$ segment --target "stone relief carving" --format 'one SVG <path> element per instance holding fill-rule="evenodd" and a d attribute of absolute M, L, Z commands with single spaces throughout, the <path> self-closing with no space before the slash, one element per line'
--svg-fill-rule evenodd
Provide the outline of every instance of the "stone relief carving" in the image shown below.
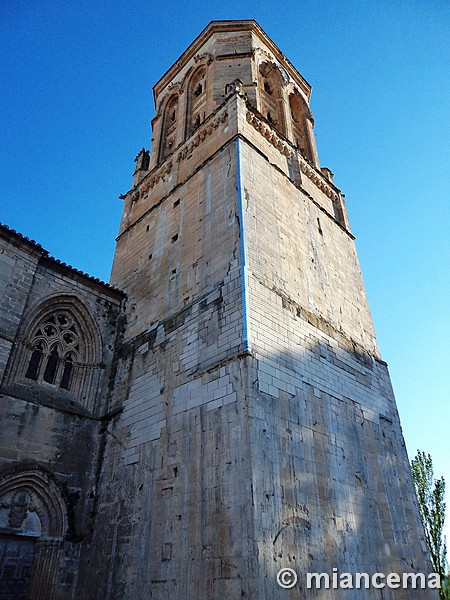
<path fill-rule="evenodd" d="M 31 502 L 31 495 L 26 491 L 20 491 L 15 493 L 12 499 L 11 504 L 9 508 L 8 519 L 8 527 L 19 529 L 22 525 L 27 515 Z"/>

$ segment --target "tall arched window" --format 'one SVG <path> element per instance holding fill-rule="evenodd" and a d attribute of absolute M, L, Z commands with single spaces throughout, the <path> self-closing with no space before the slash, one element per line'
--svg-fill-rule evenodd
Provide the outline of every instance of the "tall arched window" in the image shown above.
<path fill-rule="evenodd" d="M 315 154 L 311 137 L 312 133 L 308 124 L 308 119 L 311 118 L 309 108 L 298 93 L 294 93 L 289 96 L 289 105 L 291 118 L 291 122 L 293 138 L 293 142 L 300 151 L 303 156 L 313 165 L 316 163 Z"/>
<path fill-rule="evenodd" d="M 281 134 L 285 135 L 285 123 L 283 105 L 283 101 L 281 85 L 281 75 L 278 69 L 270 63 L 265 62 L 259 66 L 260 111 L 261 113 Z"/>
<path fill-rule="evenodd" d="M 188 104 L 186 130 L 186 137 L 192 134 L 206 118 L 206 67 L 200 67 L 194 74 L 191 79 L 188 89 Z"/>
<path fill-rule="evenodd" d="M 159 153 L 159 161 L 163 160 L 175 149 L 176 141 L 178 118 L 178 96 L 174 95 L 169 100 L 164 111 Z"/>
<path fill-rule="evenodd" d="M 81 407 L 94 413 L 102 399 L 98 393 L 101 385 L 104 369 L 103 349 L 101 332 L 88 309 L 79 298 L 71 294 L 60 293 L 50 297 L 38 304 L 25 315 L 8 363 L 5 385 L 10 386 L 18 393 L 28 395 L 34 399 L 39 398 L 43 403 L 57 401 L 59 397 L 70 406 Z M 36 385 L 44 387 L 45 393 L 37 393 Z"/>
<path fill-rule="evenodd" d="M 44 382 L 70 391 L 73 378 L 74 367 L 84 359 L 84 346 L 79 325 L 68 310 L 60 310 L 48 315 L 41 319 L 32 333 L 29 347 L 31 351 L 26 365 L 25 378 L 39 382 Z"/>

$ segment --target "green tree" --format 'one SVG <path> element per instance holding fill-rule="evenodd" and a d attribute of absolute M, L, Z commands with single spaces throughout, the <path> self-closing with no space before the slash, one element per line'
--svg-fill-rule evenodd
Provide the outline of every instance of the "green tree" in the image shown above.
<path fill-rule="evenodd" d="M 446 541 L 443 531 L 445 516 L 445 478 L 434 479 L 433 467 L 431 455 L 418 450 L 416 456 L 411 463 L 412 475 L 419 506 L 419 511 L 424 528 L 426 539 L 430 554 L 433 571 L 441 576 L 442 587 L 440 591 L 440 598 L 444 600 L 450 599 L 450 588 L 445 578 L 447 566 L 446 551 Z"/>

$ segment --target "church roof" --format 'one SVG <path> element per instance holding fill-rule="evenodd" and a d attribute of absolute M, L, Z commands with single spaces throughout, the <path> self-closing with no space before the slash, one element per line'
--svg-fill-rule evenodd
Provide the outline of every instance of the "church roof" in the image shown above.
<path fill-rule="evenodd" d="M 73 274 L 81 277 L 89 282 L 94 283 L 110 291 L 120 295 L 125 296 L 126 294 L 122 291 L 101 280 L 73 267 L 62 261 L 51 256 L 49 252 L 38 243 L 4 224 L 0 222 L 0 235 L 7 239 L 27 245 L 32 250 L 36 251 L 41 254 L 42 257 L 53 264 L 66 270 Z"/>

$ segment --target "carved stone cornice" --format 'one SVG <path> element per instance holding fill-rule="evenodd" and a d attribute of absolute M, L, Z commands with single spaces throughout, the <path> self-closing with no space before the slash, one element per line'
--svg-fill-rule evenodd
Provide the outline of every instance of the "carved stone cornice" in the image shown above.
<path fill-rule="evenodd" d="M 195 147 L 197 147 L 203 142 L 205 138 L 212 134 L 214 130 L 227 120 L 229 112 L 225 111 L 223 113 L 219 114 L 208 122 L 206 122 L 198 129 L 196 134 L 194 134 L 193 139 L 183 148 L 179 152 L 175 160 L 179 162 L 191 154 Z"/>
<path fill-rule="evenodd" d="M 302 172 L 329 198 L 333 201 L 338 200 L 339 196 L 337 192 L 329 185 L 323 175 L 321 174 L 312 166 L 300 155 L 300 167 Z"/>
<path fill-rule="evenodd" d="M 174 161 L 179 162 L 192 154 L 193 150 L 197 147 L 223 123 L 227 120 L 229 112 L 225 111 L 218 114 L 214 117 L 206 120 L 196 131 L 189 142 L 179 149 L 179 151 L 175 150 L 164 163 L 158 166 L 149 173 L 142 181 L 140 186 L 128 193 L 134 194 L 133 199 L 138 199 L 146 196 L 148 193 L 158 182 L 171 173 L 173 167 Z"/>
<path fill-rule="evenodd" d="M 287 157 L 291 157 L 294 153 L 293 149 L 277 135 L 275 131 L 267 124 L 260 119 L 251 111 L 247 110 L 246 117 L 247 121 L 266 139 L 282 154 Z"/>
<path fill-rule="evenodd" d="M 154 187 L 158 182 L 171 172 L 173 164 L 172 159 L 169 159 L 163 164 L 155 169 L 151 176 L 145 178 L 143 181 L 139 190 L 139 196 L 142 197 L 146 195 L 150 189 Z"/>
<path fill-rule="evenodd" d="M 254 112 L 247 110 L 246 117 L 247 122 L 253 126 L 263 137 L 283 155 L 290 158 L 298 154 L 301 171 L 329 198 L 334 201 L 339 199 L 338 194 L 328 183 L 324 176 L 316 170 L 313 166 L 309 164 L 303 156 L 287 142 L 281 139 L 271 126 L 258 117 Z"/>

